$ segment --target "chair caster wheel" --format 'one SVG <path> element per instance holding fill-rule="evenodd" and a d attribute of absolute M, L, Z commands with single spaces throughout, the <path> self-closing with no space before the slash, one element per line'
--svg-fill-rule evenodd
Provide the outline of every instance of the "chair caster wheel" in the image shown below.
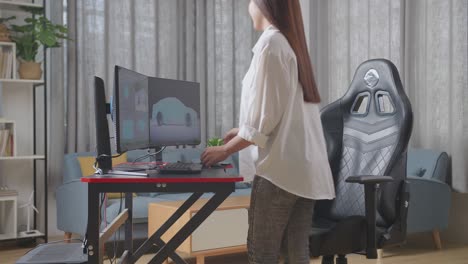
<path fill-rule="evenodd" d="M 322 259 L 322 264 L 335 264 L 334 257 L 334 255 L 329 255 L 331 256 L 323 256 Z"/>
<path fill-rule="evenodd" d="M 338 257 L 336 259 L 336 264 L 348 264 L 348 263 L 347 259 L 345 255 L 338 255 Z"/>

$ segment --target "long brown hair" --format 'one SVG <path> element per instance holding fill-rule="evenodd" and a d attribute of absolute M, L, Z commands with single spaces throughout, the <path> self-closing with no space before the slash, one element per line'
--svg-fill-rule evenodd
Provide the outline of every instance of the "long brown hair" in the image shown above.
<path fill-rule="evenodd" d="M 321 99 L 317 88 L 307 47 L 302 15 L 299 0 L 253 0 L 267 19 L 271 23 L 285 35 L 297 58 L 299 77 L 299 81 L 302 85 L 304 96 L 304 101 L 314 103 L 319 103 Z"/>

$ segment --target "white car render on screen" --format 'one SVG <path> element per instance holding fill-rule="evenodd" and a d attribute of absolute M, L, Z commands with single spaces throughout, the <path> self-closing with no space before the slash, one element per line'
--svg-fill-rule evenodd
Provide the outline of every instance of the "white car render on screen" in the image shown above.
<path fill-rule="evenodd" d="M 186 106 L 178 99 L 174 97 L 168 97 L 159 101 L 152 106 L 151 123 L 150 122 L 151 128 L 151 142 L 186 142 L 195 140 L 200 137 L 200 119 L 198 113 L 194 110 Z"/>

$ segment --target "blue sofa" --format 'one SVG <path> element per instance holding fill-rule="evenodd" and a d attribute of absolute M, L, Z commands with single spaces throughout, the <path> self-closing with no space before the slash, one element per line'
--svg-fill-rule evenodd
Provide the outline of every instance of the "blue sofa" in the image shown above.
<path fill-rule="evenodd" d="M 451 188 L 447 183 L 449 180 L 448 174 L 449 166 L 449 158 L 447 153 L 424 149 L 409 149 L 408 153 L 407 166 L 408 181 L 410 182 L 410 200 L 408 213 L 407 228 L 408 234 L 424 232 L 433 232 L 434 241 L 437 248 L 441 247 L 439 230 L 447 229 L 448 225 L 449 213 L 451 202 Z"/>
<path fill-rule="evenodd" d="M 94 156 L 94 153 L 88 152 L 86 153 L 75 153 L 65 155 L 63 184 L 57 188 L 56 192 L 57 204 L 57 228 L 67 233 L 71 233 L 83 236 L 86 232 L 87 214 L 87 184 L 80 182 L 82 175 L 78 159 L 79 156 Z M 179 200 L 187 199 L 190 194 L 184 193 L 177 194 L 159 193 L 138 193 L 133 202 L 134 239 L 141 240 L 147 237 L 148 207 L 149 203 Z M 184 161 L 184 162 L 199 158 L 202 150 L 193 148 L 175 149 L 165 150 L 162 155 L 164 161 L 169 162 Z M 120 199 L 108 199 L 106 204 L 102 209 L 103 218 L 101 227 L 105 226 L 106 222 L 109 223 L 118 215 L 120 206 Z M 250 195 L 250 184 L 244 183 L 236 183 L 236 191 L 230 196 L 235 196 Z M 233 164 L 234 168 L 227 170 L 230 175 L 238 175 L 238 160 L 237 155 L 234 155 L 226 161 Z M 147 153 L 146 151 L 130 151 L 127 155 L 127 160 L 131 162 Z M 124 239 L 124 232 L 120 232 L 120 239 Z M 202 197 L 210 197 L 212 194 L 206 194 Z"/>

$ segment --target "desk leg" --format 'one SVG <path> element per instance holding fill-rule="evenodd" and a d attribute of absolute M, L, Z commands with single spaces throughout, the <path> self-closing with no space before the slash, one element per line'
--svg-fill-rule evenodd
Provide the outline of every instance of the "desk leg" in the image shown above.
<path fill-rule="evenodd" d="M 125 224 L 125 240 L 124 249 L 128 251 L 128 257 L 130 257 L 130 259 L 133 254 L 133 224 L 132 220 L 133 214 L 133 193 L 127 193 L 129 192 L 125 193 L 125 206 L 127 210 L 128 208 L 128 218 Z"/>
<path fill-rule="evenodd" d="M 154 264 L 161 264 L 167 259 L 168 255 L 176 250 L 184 240 L 186 240 L 200 224 L 208 218 L 216 209 L 231 193 L 230 191 L 228 192 L 216 193 L 179 231 L 174 236 L 166 245 L 161 248 L 149 263 Z"/>
<path fill-rule="evenodd" d="M 88 213 L 87 236 L 88 241 L 87 245 L 88 259 L 88 263 L 93 264 L 101 264 L 102 262 L 101 250 L 99 247 L 99 225 L 100 227 L 99 218 L 99 192 L 94 184 L 88 184 Z"/>
<path fill-rule="evenodd" d="M 183 204 L 182 206 L 178 208 L 174 214 L 150 237 L 136 250 L 132 259 L 134 263 L 155 244 L 158 246 L 159 250 L 166 245 L 161 239 L 161 236 L 186 212 L 204 193 L 193 193 Z M 168 256 L 177 263 L 185 263 L 182 258 L 180 258 L 177 254 L 173 253 Z"/>
<path fill-rule="evenodd" d="M 200 256 L 202 255 L 196 257 L 196 264 L 205 264 L 205 256 Z"/>

